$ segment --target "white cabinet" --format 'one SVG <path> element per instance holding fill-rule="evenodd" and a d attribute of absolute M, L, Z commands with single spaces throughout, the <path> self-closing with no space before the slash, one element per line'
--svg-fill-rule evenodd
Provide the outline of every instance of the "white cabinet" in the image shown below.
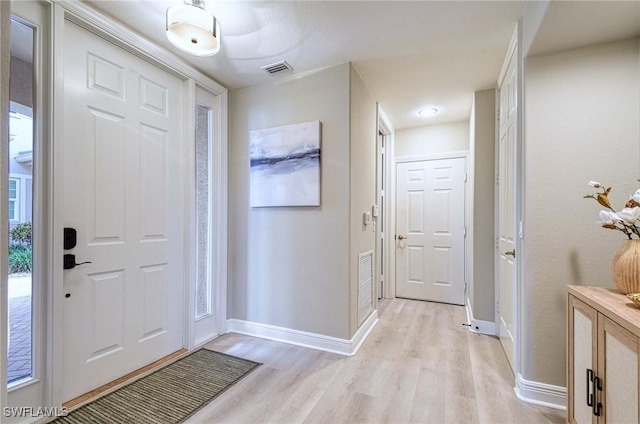
<path fill-rule="evenodd" d="M 594 287 L 569 286 L 568 309 L 568 362 L 567 366 L 568 408 L 567 421 L 571 423 L 612 424 L 639 424 L 639 376 L 638 355 L 640 336 L 640 310 L 636 307 L 623 295 L 614 290 Z"/>

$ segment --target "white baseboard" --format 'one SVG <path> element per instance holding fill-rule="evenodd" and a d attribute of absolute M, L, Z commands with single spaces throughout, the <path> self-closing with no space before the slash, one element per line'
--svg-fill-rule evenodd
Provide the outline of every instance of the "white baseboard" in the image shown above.
<path fill-rule="evenodd" d="M 466 307 L 467 319 L 470 326 L 468 327 L 469 331 L 476 333 L 490 335 L 497 335 L 496 327 L 495 322 L 477 320 L 473 318 L 473 313 L 470 300 L 467 296 L 466 303 Z"/>
<path fill-rule="evenodd" d="M 329 352 L 347 356 L 351 356 L 355 355 L 366 338 L 378 322 L 378 311 L 374 310 L 360 327 L 354 336 L 350 340 L 287 328 L 260 323 L 234 319 L 227 320 L 227 331 L 271 340 L 310 348 Z"/>
<path fill-rule="evenodd" d="M 516 386 L 514 390 L 517 398 L 524 402 L 560 410 L 566 410 L 567 395 L 566 388 L 533 381 L 525 380 L 518 372 L 516 379 Z"/>

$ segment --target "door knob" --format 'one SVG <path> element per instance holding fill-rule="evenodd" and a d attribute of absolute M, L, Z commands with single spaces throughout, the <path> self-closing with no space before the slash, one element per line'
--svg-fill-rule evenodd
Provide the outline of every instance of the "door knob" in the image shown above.
<path fill-rule="evenodd" d="M 508 255 L 514 257 L 515 259 L 516 253 L 515 249 L 513 249 L 513 250 L 505 252 L 504 251 L 504 255 Z"/>
<path fill-rule="evenodd" d="M 63 258 L 64 260 L 63 265 L 63 269 L 66 269 L 65 270 L 74 268 L 78 265 L 87 264 L 93 263 L 89 261 L 78 263 L 75 262 L 76 257 L 72 254 L 65 254 Z"/>
<path fill-rule="evenodd" d="M 403 240 L 408 238 L 407 237 L 403 235 L 398 235 L 397 239 L 398 238 L 399 240 Z"/>

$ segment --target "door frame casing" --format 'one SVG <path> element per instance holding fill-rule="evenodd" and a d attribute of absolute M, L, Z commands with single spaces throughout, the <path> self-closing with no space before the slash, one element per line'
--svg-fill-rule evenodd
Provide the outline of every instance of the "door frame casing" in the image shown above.
<path fill-rule="evenodd" d="M 465 306 L 468 296 L 468 275 L 470 256 L 467 254 L 468 250 L 468 240 L 469 224 L 471 221 L 469 203 L 471 189 L 469 182 L 469 150 L 461 150 L 435 154 L 402 156 L 395 157 L 393 163 L 393 195 L 392 199 L 393 203 L 393 237 L 387 236 L 392 244 L 389 254 L 393 259 L 393 296 L 396 297 L 396 262 L 396 237 L 398 232 L 396 215 L 397 213 L 397 165 L 401 163 L 438 160 L 463 158 L 465 162 L 464 170 L 465 174 L 464 189 L 463 197 L 464 201 L 464 220 L 466 232 L 464 239 L 463 251 L 465 256 L 464 261 L 464 283 L 465 287 L 464 292 L 464 300 Z"/>
<path fill-rule="evenodd" d="M 218 160 L 211 166 L 218 166 L 214 176 L 216 206 L 220 211 L 218 220 L 226 219 L 228 193 L 224 182 L 227 171 L 228 139 L 227 113 L 228 91 L 210 78 L 192 68 L 177 57 L 143 38 L 135 32 L 108 18 L 80 2 L 55 1 L 54 5 L 53 32 L 53 86 L 54 92 L 53 111 L 53 153 L 49 162 L 53 169 L 51 190 L 53 225 L 51 250 L 51 258 L 62 257 L 62 203 L 56 200 L 63 191 L 61 168 L 53 166 L 64 153 L 61 141 L 64 137 L 63 131 L 62 114 L 56 114 L 63 106 L 62 95 L 64 84 L 61 58 L 65 25 L 67 21 L 77 24 L 180 79 L 184 82 L 185 118 L 183 131 L 184 141 L 184 174 L 186 181 L 194 182 L 195 166 L 193 147 L 195 132 L 189 124 L 195 119 L 195 84 L 205 88 L 217 97 L 218 106 L 214 112 L 216 125 L 213 156 Z M 47 357 L 48 391 L 52 407 L 62 405 L 62 380 L 63 346 L 63 273 L 61 261 L 52 261 L 53 272 L 48 309 L 51 339 Z M 216 252 L 212 266 L 216 271 L 214 284 L 216 293 L 215 310 L 218 334 L 226 333 L 227 298 L 227 263 L 226 252 L 227 234 L 225 225 L 218 225 L 214 239 Z M 195 285 L 190 267 L 194 260 L 190 248 L 185 248 L 184 292 L 183 347 L 191 350 L 194 346 L 193 318 Z M 190 228 L 195 212 L 195 205 L 186 202 L 190 199 L 190 192 L 185 190 L 185 228 Z M 185 241 L 188 247 L 190 232 L 185 231 Z"/>
<path fill-rule="evenodd" d="M 196 109 L 200 102 L 198 98 L 198 89 L 214 97 L 212 104 L 206 104 L 214 110 L 212 122 L 214 132 L 209 146 L 208 155 L 210 160 L 209 181 L 209 237 L 211 241 L 209 253 L 210 264 L 209 275 L 212 284 L 223 281 L 226 283 L 215 285 L 220 286 L 218 292 L 213 294 L 212 308 L 214 313 L 217 334 L 203 339 L 197 339 L 198 336 L 194 319 L 188 319 L 189 329 L 189 336 L 185 340 L 185 345 L 190 350 L 201 346 L 221 334 L 226 333 L 227 271 L 226 267 L 227 259 L 227 186 L 224 179 L 227 174 L 227 143 L 214 143 L 223 138 L 223 122 L 227 123 L 227 113 L 226 108 L 222 108 L 222 98 L 207 87 L 194 80 L 185 81 L 187 94 L 195 101 L 187 105 L 186 110 L 185 122 L 195 122 Z M 188 299 L 195 299 L 196 295 L 195 273 L 197 265 L 195 244 L 191 241 L 196 241 L 196 209 L 194 206 L 190 225 L 185 232 L 185 257 L 186 271 L 189 276 L 187 281 L 194 281 L 194 284 L 188 286 Z M 184 147 L 189 151 L 186 158 L 189 170 L 187 170 L 187 181 L 193 181 L 195 174 L 195 146 L 196 130 L 194 126 L 186 128 L 189 133 L 189 139 L 195 143 L 189 143 Z M 196 205 L 196 188 L 194 183 L 185 190 L 186 205 Z M 189 302 L 188 317 L 195 317 L 195 302 Z M 213 205 L 224 205 L 224 208 L 214 208 Z M 217 313 L 221 310 L 225 311 L 223 316 Z"/>
<path fill-rule="evenodd" d="M 382 133 L 385 138 L 385 157 L 386 155 L 384 174 L 385 199 L 384 209 L 382 213 L 384 221 L 385 235 L 385 244 L 384 246 L 386 254 L 382 261 L 384 261 L 383 298 L 391 299 L 395 297 L 395 253 L 391 254 L 395 248 L 395 244 L 393 238 L 389 235 L 396 226 L 391 224 L 395 222 L 395 217 L 391 215 L 395 214 L 395 179 L 393 178 L 395 166 L 394 157 L 394 129 L 388 117 L 380 105 L 378 103 L 378 131 Z M 376 252 L 378 252 L 378 229 L 376 229 Z M 379 190 L 376 193 L 376 202 L 378 202 L 379 196 Z M 378 286 L 376 277 L 376 303 Z M 381 158 L 377 157 L 378 164 Z"/>
<path fill-rule="evenodd" d="M 0 126 L 0 149 L 8 152 L 9 96 L 10 26 L 10 2 L 0 2 Z M 7 358 L 8 299 L 8 225 L 1 225 L 0 230 L 0 354 L 3 358 Z M 0 180 L 0 199 L 8 198 L 8 161 L 0 161 L 0 175 L 7 175 Z M 8 222 L 8 203 L 0 202 L 0 222 Z M 0 406 L 7 405 L 7 384 L 0 384 Z M 7 382 L 7 368 L 4 364 L 0 369 L 0 381 Z"/>
<path fill-rule="evenodd" d="M 22 2 L 12 5 L 10 14 L 35 29 L 35 37 L 32 66 L 34 83 L 32 108 L 34 126 L 32 174 L 31 179 L 33 185 L 32 200 L 32 220 L 35 237 L 33 237 L 32 286 L 31 302 L 32 310 L 31 336 L 32 342 L 32 378 L 16 385 L 7 390 L 7 402 L 11 402 L 11 406 L 37 406 L 50 400 L 47 385 L 48 375 L 48 357 L 47 347 L 51 341 L 47 317 L 48 305 L 51 294 L 49 290 L 51 278 L 51 234 L 52 222 L 49 209 L 52 199 L 50 195 L 51 175 L 51 130 L 54 116 L 50 107 L 52 96 L 52 86 L 50 78 L 52 70 L 52 44 L 48 36 L 52 30 L 52 3 L 43 0 L 35 2 Z M 39 281 L 43 284 L 33 284 Z"/>

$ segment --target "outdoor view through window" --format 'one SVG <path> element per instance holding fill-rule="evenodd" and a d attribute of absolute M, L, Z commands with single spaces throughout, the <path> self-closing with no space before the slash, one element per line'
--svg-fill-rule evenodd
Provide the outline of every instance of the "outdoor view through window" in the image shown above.
<path fill-rule="evenodd" d="M 9 279 L 8 283 L 9 323 L 9 334 L 7 384 L 16 383 L 32 376 L 33 361 L 32 328 L 33 303 L 32 292 L 32 227 L 33 205 L 33 160 L 34 120 L 33 69 L 34 29 L 12 18 L 11 25 L 10 115 L 9 126 L 9 194 L 8 199 L 9 223 Z"/>

